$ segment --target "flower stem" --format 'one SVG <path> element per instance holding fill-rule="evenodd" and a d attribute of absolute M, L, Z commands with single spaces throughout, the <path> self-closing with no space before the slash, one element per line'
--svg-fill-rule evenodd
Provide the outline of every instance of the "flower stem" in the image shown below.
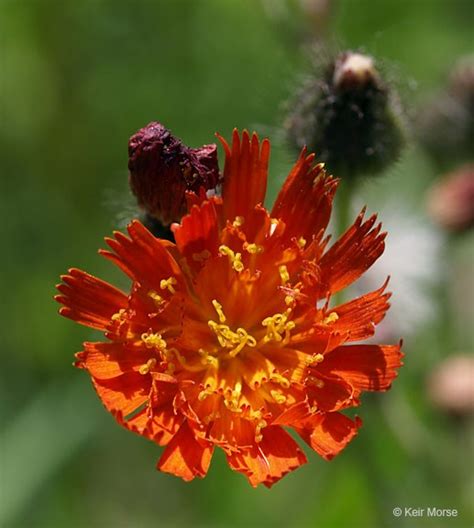
<path fill-rule="evenodd" d="M 335 234 L 337 238 L 341 237 L 344 232 L 348 229 L 352 218 L 352 203 L 355 187 L 353 177 L 350 176 L 342 179 L 338 189 L 336 205 L 336 219 Z M 345 291 L 338 291 L 334 297 L 335 305 L 338 305 L 344 302 L 345 298 Z"/>

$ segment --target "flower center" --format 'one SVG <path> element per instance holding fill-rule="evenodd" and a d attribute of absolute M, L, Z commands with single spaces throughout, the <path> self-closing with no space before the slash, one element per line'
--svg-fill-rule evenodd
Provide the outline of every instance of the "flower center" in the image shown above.
<path fill-rule="evenodd" d="M 238 328 L 235 332 L 227 325 L 222 323 L 226 323 L 226 317 L 223 311 L 222 306 L 215 298 L 212 303 L 217 313 L 220 323 L 210 320 L 208 322 L 208 326 L 213 330 L 217 337 L 219 343 L 222 348 L 231 349 L 228 353 L 228 357 L 231 358 L 235 357 L 245 346 L 254 347 L 257 345 L 256 339 L 252 336 L 243 328 Z"/>

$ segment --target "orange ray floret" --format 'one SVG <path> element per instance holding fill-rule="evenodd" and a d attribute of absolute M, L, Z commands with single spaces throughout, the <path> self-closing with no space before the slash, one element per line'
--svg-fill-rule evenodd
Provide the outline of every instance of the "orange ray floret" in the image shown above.
<path fill-rule="evenodd" d="M 388 390 L 402 363 L 400 345 L 364 345 L 359 342 L 372 336 L 389 307 L 385 283 L 380 289 L 338 306 L 330 307 L 329 297 L 357 280 L 383 252 L 385 236 L 374 216 L 365 221 L 362 214 L 331 248 L 325 235 L 337 182 L 303 150 L 269 213 L 264 206 L 270 143 L 234 130 L 232 146 L 221 138 L 226 156 L 222 197 L 188 196 L 189 214 L 172 226 L 176 244 L 156 238 L 137 220 L 128 225 L 128 235 L 118 232 L 106 240 L 111 250 L 100 251 L 128 275 L 133 283 L 128 296 L 111 285 L 73 268 L 58 287 L 62 315 L 104 332 L 107 342 L 84 343 L 75 366 L 87 370 L 105 407 L 121 425 L 166 447 L 157 468 L 187 480 L 206 475 L 215 446 L 224 450 L 230 467 L 246 476 L 254 487 L 262 483 L 268 487 L 307 461 L 305 455 L 284 429 L 293 429 L 311 448 L 327 460 L 333 458 L 354 438 L 362 421 L 344 416 L 344 409 L 358 405 L 362 392 Z"/>

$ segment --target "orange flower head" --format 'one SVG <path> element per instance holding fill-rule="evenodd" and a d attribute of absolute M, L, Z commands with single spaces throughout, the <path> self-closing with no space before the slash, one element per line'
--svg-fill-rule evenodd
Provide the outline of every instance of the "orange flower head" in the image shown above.
<path fill-rule="evenodd" d="M 100 251 L 130 277 L 132 284 L 129 295 L 80 270 L 71 269 L 58 287 L 62 315 L 104 332 L 107 342 L 86 342 L 75 365 L 88 371 L 101 401 L 121 425 L 166 447 L 157 468 L 188 480 L 206 475 L 215 446 L 224 450 L 231 468 L 246 475 L 253 486 L 262 483 L 268 487 L 307 461 L 305 455 L 285 429 L 292 429 L 325 459 L 332 459 L 356 434 L 361 420 L 348 418 L 340 411 L 358 405 L 362 391 L 387 391 L 401 364 L 400 345 L 350 344 L 371 337 L 389 306 L 385 287 L 338 306 L 331 306 L 330 297 L 356 280 L 383 253 L 385 236 L 374 216 L 364 220 L 364 211 L 336 243 L 328 248 L 327 227 L 337 183 L 304 149 L 291 171 L 270 213 L 263 205 L 266 188 L 270 142 L 234 131 L 232 145 L 220 137 L 226 155 L 222 197 L 188 194 L 189 213 L 173 228 L 176 244 L 156 238 L 136 220 L 128 226 L 128 236 L 118 232 L 106 240 L 112 251 Z"/>

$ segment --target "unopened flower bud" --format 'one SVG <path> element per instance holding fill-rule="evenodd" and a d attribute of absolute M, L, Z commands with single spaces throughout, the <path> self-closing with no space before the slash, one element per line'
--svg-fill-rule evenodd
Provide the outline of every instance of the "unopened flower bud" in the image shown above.
<path fill-rule="evenodd" d="M 336 89 L 345 90 L 352 90 L 363 89 L 370 85 L 375 85 L 378 81 L 378 74 L 375 68 L 374 61 L 371 57 L 357 53 L 348 53 L 340 56 L 336 62 L 333 75 L 333 84 Z"/>
<path fill-rule="evenodd" d="M 137 198 L 138 203 L 148 216 L 164 226 L 169 226 L 172 222 L 179 221 L 186 212 L 186 204 L 185 195 L 186 191 L 198 193 L 201 188 L 207 190 L 215 188 L 219 181 L 219 172 L 217 158 L 217 148 L 215 144 L 207 145 L 196 149 L 187 147 L 183 143 L 161 124 L 157 122 L 152 122 L 131 137 L 129 143 L 129 178 L 132 191 Z"/>
<path fill-rule="evenodd" d="M 349 51 L 340 54 L 334 61 L 321 72 L 311 75 L 288 106 L 289 112 L 285 124 L 288 139 L 291 145 L 299 150 L 305 145 L 318 154 L 318 158 L 327 163 L 329 170 L 338 176 L 349 177 L 360 175 L 377 174 L 399 157 L 404 141 L 400 108 L 394 93 L 383 80 L 372 57 Z"/>
<path fill-rule="evenodd" d="M 438 365 L 429 377 L 428 384 L 428 392 L 430 399 L 435 406 L 449 414 L 460 416 L 465 415 L 472 415 L 474 412 L 474 357 L 469 355 L 457 355 L 448 358 Z"/>
<path fill-rule="evenodd" d="M 431 156 L 441 167 L 449 168 L 458 163 L 463 163 L 471 159 L 474 148 L 474 56 L 459 59 L 449 76 L 446 87 L 419 111 L 418 128 L 418 136 L 420 142 Z"/>
<path fill-rule="evenodd" d="M 474 226 L 474 164 L 470 164 L 463 166 L 434 184 L 428 195 L 427 205 L 428 211 L 433 220 L 439 225 L 444 228 L 451 231 L 464 231 Z"/>

